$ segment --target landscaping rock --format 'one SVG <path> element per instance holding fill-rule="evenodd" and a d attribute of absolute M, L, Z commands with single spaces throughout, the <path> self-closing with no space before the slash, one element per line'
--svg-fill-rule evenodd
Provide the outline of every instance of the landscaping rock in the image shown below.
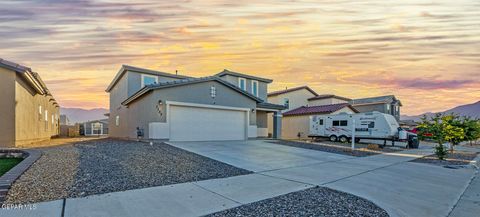
<path fill-rule="evenodd" d="M 152 146 L 146 143 L 132 141 L 108 139 L 101 139 L 75 143 L 77 144 L 43 149 L 44 155 L 14 183 L 7 197 L 7 203 L 19 203 L 38 202 L 73 197 L 82 197 L 90 195 L 180 183 L 248 174 L 252 172 L 204 157 L 163 143 L 156 143 Z"/>
<path fill-rule="evenodd" d="M 389 216 L 387 212 L 368 200 L 349 194 L 323 187 L 317 187 L 295 192 L 280 196 L 249 204 L 223 211 L 208 215 L 208 217 L 231 217 L 254 216 L 328 216 L 351 217 L 355 216 L 364 217 L 373 216 L 378 217 Z"/>

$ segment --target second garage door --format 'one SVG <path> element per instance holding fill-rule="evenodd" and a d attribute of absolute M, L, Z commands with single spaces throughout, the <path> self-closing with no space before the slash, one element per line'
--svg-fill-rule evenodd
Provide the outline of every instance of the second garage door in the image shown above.
<path fill-rule="evenodd" d="M 238 140 L 246 140 L 246 122 L 247 120 L 245 111 L 207 108 L 180 106 L 175 106 L 173 104 L 170 108 L 170 141 L 205 141 Z"/>

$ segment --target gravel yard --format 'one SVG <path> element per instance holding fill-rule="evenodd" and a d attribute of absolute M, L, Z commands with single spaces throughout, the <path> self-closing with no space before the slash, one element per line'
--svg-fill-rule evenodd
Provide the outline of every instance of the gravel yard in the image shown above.
<path fill-rule="evenodd" d="M 130 141 L 107 139 L 102 139 L 74 143 L 76 144 L 41 149 L 44 155 L 14 183 L 7 196 L 6 203 L 23 203 L 47 201 L 69 197 L 79 197 L 104 193 L 180 183 L 249 174 L 250 171 L 238 168 L 162 143 L 157 143 L 152 146 L 145 143 Z"/>
<path fill-rule="evenodd" d="M 353 195 L 323 187 L 316 187 L 280 196 L 249 204 L 212 214 L 206 216 L 213 217 L 219 217 L 264 216 L 340 216 L 344 217 L 360 216 L 364 217 L 371 216 L 380 217 L 385 216 L 389 216 L 387 212 L 369 201 Z"/>
<path fill-rule="evenodd" d="M 317 142 L 313 143 L 296 141 L 279 140 L 271 142 L 271 143 L 288 146 L 321 151 L 339 154 L 352 156 L 361 157 L 369 156 L 384 153 L 395 152 L 405 150 L 400 148 L 394 147 L 384 147 L 383 149 L 373 150 L 367 149 L 367 144 L 356 144 L 356 149 L 352 152 L 349 144 L 335 143 L 323 142 Z"/>
<path fill-rule="evenodd" d="M 478 153 L 470 152 L 466 152 L 456 151 L 453 153 L 449 152 L 446 159 L 444 160 L 439 160 L 436 155 L 429 155 L 422 158 L 415 159 L 410 162 L 421 163 L 425 163 L 442 166 L 456 166 L 467 165 L 476 157 Z"/>

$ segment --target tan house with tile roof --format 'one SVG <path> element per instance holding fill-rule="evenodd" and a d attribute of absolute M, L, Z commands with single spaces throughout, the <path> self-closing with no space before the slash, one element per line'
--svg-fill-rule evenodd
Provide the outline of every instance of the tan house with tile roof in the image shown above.
<path fill-rule="evenodd" d="M 2 94 L 2 100 L 0 104 L 0 147 L 14 147 L 27 146 L 35 142 L 46 140 L 59 134 L 59 111 L 60 107 L 38 74 L 34 72 L 29 68 L 0 58 L 0 91 Z"/>

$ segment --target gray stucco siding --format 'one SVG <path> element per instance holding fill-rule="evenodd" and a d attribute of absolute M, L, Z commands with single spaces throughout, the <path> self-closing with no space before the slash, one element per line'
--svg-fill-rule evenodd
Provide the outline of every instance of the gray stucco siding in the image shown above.
<path fill-rule="evenodd" d="M 267 95 L 268 89 L 267 91 L 268 85 L 268 84 L 264 82 L 256 80 L 255 81 L 258 81 L 258 97 L 263 100 L 266 101 L 267 101 Z M 230 83 L 236 85 L 234 86 L 239 86 L 239 77 L 231 75 L 225 75 L 221 77 L 224 80 Z M 254 81 L 254 80 L 248 78 L 244 78 L 246 79 L 246 91 L 249 93 L 253 94 L 252 91 L 252 81 Z"/>
<path fill-rule="evenodd" d="M 257 111 L 257 127 L 260 128 L 267 128 L 268 126 L 268 113 L 264 111 Z"/>
<path fill-rule="evenodd" d="M 249 125 L 257 125 L 256 114 L 251 111 L 252 109 L 256 109 L 256 101 L 216 81 L 211 81 L 199 83 L 153 90 L 130 104 L 124 109 L 128 110 L 128 118 L 127 116 L 128 129 L 125 129 L 125 135 L 129 134 L 129 137 L 136 137 L 135 131 L 136 127 L 144 128 L 145 137 L 148 138 L 148 126 L 150 122 L 166 122 L 167 113 L 166 108 L 166 101 L 172 101 L 186 103 L 234 107 L 250 109 L 249 116 Z M 211 98 L 211 86 L 215 86 L 216 90 L 216 98 Z M 157 106 L 160 99 L 162 102 L 161 110 L 162 114 L 158 111 Z"/>
<path fill-rule="evenodd" d="M 127 71 L 128 77 L 128 96 L 130 96 L 132 95 L 142 88 L 141 85 L 142 80 L 141 82 L 142 73 L 137 72 Z M 157 77 L 159 83 L 162 82 L 172 81 L 175 80 L 179 80 L 178 78 L 174 78 L 170 77 L 153 75 L 149 74 L 145 74 L 145 75 Z"/>

